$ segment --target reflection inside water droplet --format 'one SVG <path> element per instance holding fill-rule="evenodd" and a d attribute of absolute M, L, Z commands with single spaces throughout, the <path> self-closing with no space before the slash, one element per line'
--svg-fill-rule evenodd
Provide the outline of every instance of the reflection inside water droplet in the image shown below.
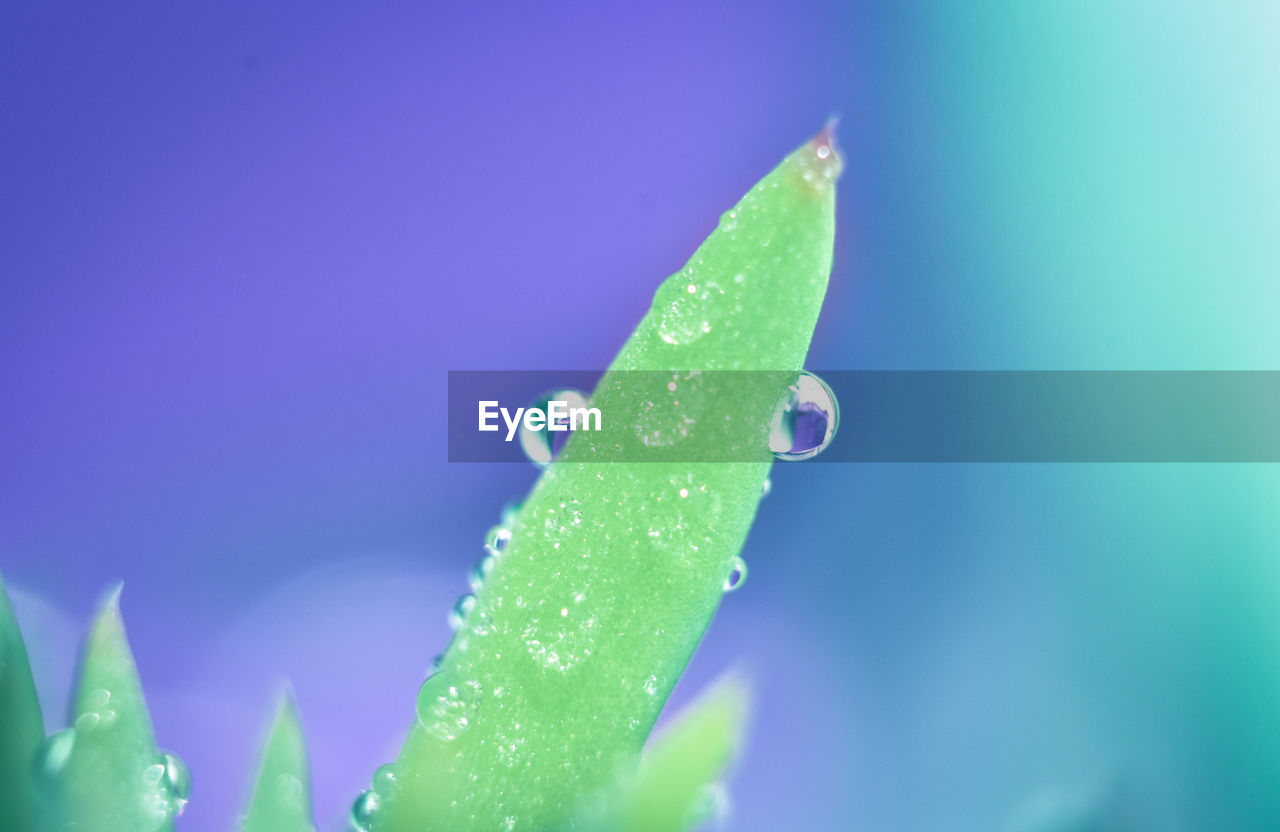
<path fill-rule="evenodd" d="M 176 755 L 171 753 L 163 753 L 161 760 L 161 764 L 163 768 L 162 781 L 170 793 L 178 802 L 178 809 L 180 814 L 191 793 L 192 787 L 192 781 L 190 773 L 184 761 Z"/>
<path fill-rule="evenodd" d="M 493 527 L 487 532 L 484 545 L 486 550 L 491 554 L 496 556 L 502 553 L 510 541 L 511 537 L 511 530 L 507 525 L 501 524 Z"/>
<path fill-rule="evenodd" d="M 574 429 L 583 424 L 586 416 L 579 415 L 574 419 L 574 411 L 585 411 L 588 407 L 586 395 L 580 391 L 566 388 L 552 391 L 538 397 L 529 407 L 547 413 L 546 426 L 539 430 L 530 429 L 522 418 L 518 436 L 521 446 L 527 458 L 536 465 L 543 467 L 550 464 L 560 452 Z M 565 403 L 557 406 L 557 415 L 553 420 L 549 406 L 552 401 Z"/>
<path fill-rule="evenodd" d="M 362 793 L 354 802 L 351 810 L 350 819 L 353 829 L 359 832 L 368 832 L 372 827 L 374 817 L 381 807 L 382 801 L 377 791 L 369 790 Z"/>
<path fill-rule="evenodd" d="M 723 589 L 726 593 L 734 591 L 740 588 L 745 582 L 747 577 L 748 571 L 746 563 L 741 557 L 735 556 L 732 561 L 729 575 L 726 578 L 723 585 Z"/>
<path fill-rule="evenodd" d="M 811 458 L 829 446 L 838 429 L 839 413 L 837 400 L 829 385 L 815 374 L 804 370 L 790 387 L 789 393 L 773 420 L 769 444 L 775 458 L 786 461 L 796 461 Z"/>
<path fill-rule="evenodd" d="M 456 630 L 460 628 L 475 605 L 476 601 L 475 596 L 471 594 L 465 594 L 459 597 L 449 615 L 449 624 L 452 630 Z"/>

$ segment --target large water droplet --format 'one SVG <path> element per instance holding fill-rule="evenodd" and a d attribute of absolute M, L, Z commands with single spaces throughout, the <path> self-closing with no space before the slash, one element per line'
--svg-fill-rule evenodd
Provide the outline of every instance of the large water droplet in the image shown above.
<path fill-rule="evenodd" d="M 452 630 L 457 630 L 460 628 L 474 607 L 476 602 L 475 596 L 471 594 L 464 594 L 458 598 L 454 606 L 449 615 L 449 624 Z"/>
<path fill-rule="evenodd" d="M 390 795 L 399 791 L 400 786 L 396 769 L 394 764 L 390 763 L 381 766 L 376 770 L 372 779 L 373 790 L 384 796 Z"/>
<path fill-rule="evenodd" d="M 179 814 L 192 793 L 192 779 L 188 768 L 183 760 L 175 754 L 165 752 L 160 759 L 163 767 L 162 782 L 171 795 L 178 803 Z"/>
<path fill-rule="evenodd" d="M 509 543 L 512 535 L 510 528 L 504 524 L 500 524 L 491 528 L 486 534 L 484 546 L 490 554 L 497 556 L 501 554 Z"/>
<path fill-rule="evenodd" d="M 731 562 L 730 572 L 724 582 L 723 589 L 726 593 L 734 591 L 738 589 L 745 583 L 748 573 L 746 562 L 740 556 L 735 556 Z"/>
<path fill-rule="evenodd" d="M 69 760 L 77 738 L 75 730 L 69 728 L 55 733 L 47 738 L 34 756 L 34 776 L 41 786 L 49 790 L 56 787 Z"/>
<path fill-rule="evenodd" d="M 369 832 L 372 828 L 373 820 L 381 807 L 382 801 L 377 791 L 371 789 L 362 793 L 354 802 L 351 810 L 350 819 L 353 829 L 359 832 Z"/>
<path fill-rule="evenodd" d="M 464 678 L 453 672 L 443 672 L 430 677 L 419 691 L 416 710 L 419 722 L 427 733 L 441 740 L 452 741 L 470 727 L 475 718 L 482 696 L 482 690 L 477 680 Z"/>
<path fill-rule="evenodd" d="M 770 448 L 776 458 L 786 461 L 804 460 L 815 456 L 830 444 L 838 429 L 839 415 L 837 400 L 829 385 L 815 374 L 803 371 L 789 389 L 789 394 L 774 417 L 770 438 Z"/>
<path fill-rule="evenodd" d="M 530 407 L 547 413 L 546 426 L 540 430 L 529 429 L 522 418 L 518 434 L 522 449 L 529 460 L 540 467 L 548 466 L 559 453 L 571 435 L 572 431 L 584 423 L 585 417 L 578 415 L 576 419 L 573 411 L 586 410 L 588 406 L 586 395 L 581 391 L 566 388 L 554 390 L 539 396 Z M 549 404 L 554 401 L 565 403 L 558 407 L 558 414 L 554 419 L 549 411 Z"/>

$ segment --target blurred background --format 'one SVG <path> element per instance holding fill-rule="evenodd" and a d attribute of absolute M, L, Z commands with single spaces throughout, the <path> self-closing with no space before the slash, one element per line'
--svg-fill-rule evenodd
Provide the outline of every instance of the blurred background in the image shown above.
<path fill-rule="evenodd" d="M 1280 12 L 1272 5 L 1117 2 L 838 4 L 750 1 L 727 4 L 359 4 L 5 4 L 0 25 L 0 559 L 28 640 L 52 729 L 60 726 L 77 640 L 97 598 L 116 578 L 160 743 L 189 761 L 196 789 L 180 830 L 232 829 L 279 680 L 292 679 L 310 738 L 320 828 L 332 828 L 378 764 L 391 759 L 412 717 L 414 692 L 449 635 L 445 616 L 500 509 L 535 480 L 533 466 L 445 464 L 446 369 L 603 368 L 652 297 L 744 190 L 836 113 L 845 155 L 834 275 L 810 358 L 815 369 L 1280 369 Z M 674 701 L 680 703 L 728 666 L 745 665 L 759 685 L 758 711 L 724 826 L 734 830 L 1278 829 L 1280 816 L 1280 471 L 1269 465 L 794 465 L 778 466 L 745 552 L 752 578 L 724 604 Z"/>

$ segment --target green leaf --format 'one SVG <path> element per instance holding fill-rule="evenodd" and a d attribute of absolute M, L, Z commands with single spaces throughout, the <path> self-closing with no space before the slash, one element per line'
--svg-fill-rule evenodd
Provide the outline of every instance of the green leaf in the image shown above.
<path fill-rule="evenodd" d="M 77 684 L 70 715 L 71 727 L 51 737 L 43 750 L 36 775 L 46 784 L 51 799 L 48 814 L 51 829 L 75 828 L 97 832 L 156 832 L 173 829 L 173 820 L 187 802 L 191 781 L 181 760 L 158 752 L 135 663 L 128 645 L 119 606 L 121 587 L 115 588 L 103 604 L 83 646 Z"/>
<path fill-rule="evenodd" d="M 771 462 L 719 464 L 676 462 L 595 464 L 580 431 L 542 477 L 506 527 L 511 539 L 482 584 L 438 670 L 418 693 L 417 721 L 385 786 L 374 783 L 380 809 L 368 819 L 373 832 L 544 829 L 566 823 L 582 794 L 601 790 L 620 767 L 634 760 L 720 602 L 724 584 L 753 520 Z M 652 307 L 614 361 L 591 401 L 605 411 L 625 397 L 615 373 L 637 370 L 800 370 L 821 305 L 831 265 L 836 178 L 841 166 L 827 130 L 791 155 L 742 199 L 682 269 L 659 288 Z M 751 435 L 764 435 L 786 387 L 748 389 L 734 400 L 734 416 Z M 724 419 L 725 413 L 697 409 L 723 402 L 692 394 L 642 427 L 664 437 L 691 425 Z M 681 440 L 693 451 L 719 438 L 694 432 Z M 678 380 L 697 387 L 687 374 Z"/>
<path fill-rule="evenodd" d="M 243 826 L 243 832 L 313 832 L 310 778 L 305 741 L 302 728 L 292 696 L 286 693 L 282 698 L 264 750 L 262 763 Z"/>
<path fill-rule="evenodd" d="M 711 817 L 717 809 L 715 783 L 735 757 L 741 742 L 748 702 L 748 692 L 740 681 L 730 678 L 719 682 L 686 709 L 645 755 L 635 771 L 624 773 L 601 809 L 594 811 L 580 822 L 580 828 L 602 832 L 686 832 Z"/>
<path fill-rule="evenodd" d="M 0 576 L 0 739 L 0 829 L 24 831 L 33 829 L 38 816 L 31 775 L 34 756 L 44 738 L 44 727 L 25 646 L 3 582 Z"/>

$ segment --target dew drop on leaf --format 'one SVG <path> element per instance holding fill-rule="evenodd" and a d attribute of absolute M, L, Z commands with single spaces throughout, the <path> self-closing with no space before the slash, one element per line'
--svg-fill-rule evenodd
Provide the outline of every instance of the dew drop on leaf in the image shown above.
<path fill-rule="evenodd" d="M 500 524 L 493 527 L 487 532 L 484 546 L 489 553 L 495 556 L 500 555 L 505 549 L 511 538 L 511 530 L 506 524 Z"/>
<path fill-rule="evenodd" d="M 449 618 L 449 624 L 452 630 L 456 630 L 460 628 L 474 607 L 476 602 L 474 594 L 464 594 L 458 599 L 450 613 Z"/>
<path fill-rule="evenodd" d="M 784 400 L 773 420 L 769 443 L 770 449 L 778 460 L 797 461 L 811 458 L 829 446 L 837 431 L 839 420 L 838 404 L 834 393 L 826 382 L 813 373 L 803 371 L 789 389 L 789 394 Z"/>
<path fill-rule="evenodd" d="M 351 811 L 350 819 L 353 829 L 359 832 L 368 832 L 372 827 L 374 817 L 381 808 L 382 803 L 378 792 L 372 789 L 362 793 L 354 802 Z"/>
<path fill-rule="evenodd" d="M 427 733 L 441 740 L 453 741 L 473 724 L 483 693 L 478 682 L 473 679 L 459 678 L 453 672 L 442 672 L 430 677 L 421 688 L 417 700 L 417 716 L 419 722 Z"/>
<path fill-rule="evenodd" d="M 529 460 L 540 467 L 548 466 L 560 452 L 573 430 L 581 422 L 574 422 L 570 417 L 572 410 L 588 408 L 587 397 L 582 391 L 567 388 L 550 391 L 538 397 L 530 406 L 546 413 L 550 401 L 564 402 L 569 412 L 552 420 L 549 413 L 546 426 L 540 430 L 532 430 L 521 420 L 518 436 L 522 450 Z"/>
<path fill-rule="evenodd" d="M 723 587 L 725 593 L 732 592 L 738 589 L 745 583 L 748 573 L 747 565 L 741 557 L 735 556 L 732 561 L 729 575 L 726 578 Z"/>
<path fill-rule="evenodd" d="M 161 758 L 163 783 L 173 798 L 180 801 L 179 812 L 191 795 L 192 787 L 192 779 L 188 768 L 183 760 L 175 754 L 169 753 L 164 753 Z"/>
<path fill-rule="evenodd" d="M 373 789 L 380 795 L 388 795 L 393 794 L 399 790 L 399 784 L 395 765 L 390 763 L 381 766 L 376 770 L 372 779 Z"/>
<path fill-rule="evenodd" d="M 493 555 L 484 555 L 472 568 L 469 577 L 469 583 L 472 593 L 478 593 L 495 564 L 495 560 Z"/>

